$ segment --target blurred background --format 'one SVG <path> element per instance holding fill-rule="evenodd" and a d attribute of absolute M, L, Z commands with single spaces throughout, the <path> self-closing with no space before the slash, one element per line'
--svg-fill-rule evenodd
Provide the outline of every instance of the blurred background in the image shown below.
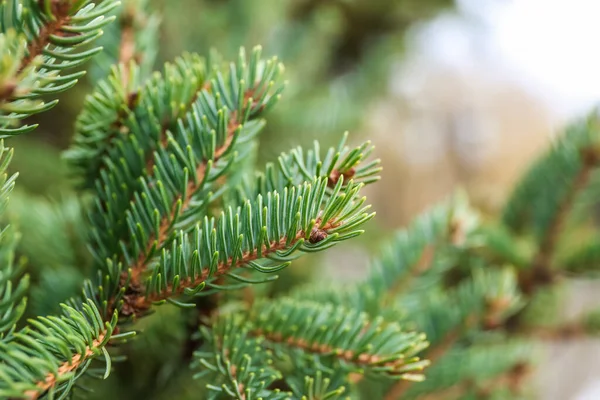
<path fill-rule="evenodd" d="M 316 138 L 323 146 L 335 144 L 348 129 L 352 143 L 372 139 L 384 167 L 383 180 L 367 190 L 378 216 L 369 226 L 367 235 L 347 246 L 334 249 L 316 263 L 338 280 L 356 280 L 364 274 L 372 254 L 391 232 L 401 227 L 426 208 L 462 187 L 471 195 L 472 203 L 486 213 L 494 214 L 525 167 L 548 146 L 551 138 L 565 123 L 588 112 L 600 99 L 600 55 L 596 44 L 600 34 L 600 3 L 592 0 L 152 0 L 148 6 L 160 16 L 160 46 L 156 68 L 185 51 L 207 54 L 213 47 L 227 59 L 234 59 L 240 46 L 262 45 L 266 54 L 279 56 L 286 66 L 286 75 L 290 82 L 281 103 L 271 112 L 257 157 L 259 165 L 294 146 L 310 144 Z M 60 102 L 55 112 L 38 116 L 42 128 L 35 133 L 15 140 L 16 158 L 12 168 L 21 172 L 19 187 L 24 192 L 45 198 L 59 199 L 68 211 L 68 199 L 73 196 L 72 182 L 59 154 L 70 144 L 74 120 L 91 85 L 83 81 Z M 549 362 L 542 365 L 537 384 L 543 399 L 600 399 L 600 343 L 572 341 L 550 345 Z M 599 289 L 595 283 L 576 284 L 565 312 L 577 313 Z"/>

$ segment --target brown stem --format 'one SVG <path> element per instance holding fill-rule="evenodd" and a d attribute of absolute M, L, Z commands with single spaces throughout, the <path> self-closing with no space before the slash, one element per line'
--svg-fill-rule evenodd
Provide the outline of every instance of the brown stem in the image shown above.
<path fill-rule="evenodd" d="M 59 382 L 59 378 L 66 374 L 76 371 L 82 364 L 95 354 L 95 351 L 106 338 L 106 333 L 102 333 L 98 338 L 93 341 L 91 346 L 88 346 L 83 354 L 76 354 L 68 361 L 59 366 L 56 373 L 50 373 L 46 375 L 45 379 L 37 384 L 37 389 L 29 390 L 24 393 L 28 400 L 36 400 L 43 394 L 55 386 Z"/>
<path fill-rule="evenodd" d="M 574 180 L 572 186 L 561 202 L 556 213 L 539 245 L 538 251 L 533 260 L 531 269 L 524 272 L 520 278 L 520 285 L 522 290 L 527 294 L 531 294 L 540 286 L 548 285 L 555 280 L 555 273 L 551 267 L 552 260 L 561 231 L 578 194 L 587 186 L 593 171 L 600 160 L 598 155 L 594 149 L 585 149 L 581 151 L 582 165 Z"/>
<path fill-rule="evenodd" d="M 157 247 L 161 247 L 167 239 L 177 204 L 175 203 L 171 214 L 165 216 L 162 220 L 159 226 L 159 231 L 156 239 L 151 238 L 145 251 L 140 255 L 135 263 L 131 268 L 131 275 L 130 279 L 132 287 L 139 287 L 141 276 L 145 270 L 148 262 L 148 255 L 151 251 L 156 241 Z M 197 166 L 195 172 L 196 180 L 192 179 L 188 183 L 186 191 L 186 195 L 182 200 L 181 212 L 187 210 L 195 192 L 204 185 L 207 162 L 206 160 Z M 234 118 L 228 129 L 227 138 L 225 144 L 216 150 L 213 158 L 213 162 L 217 162 L 229 148 L 233 140 L 234 134 L 240 125 Z"/>
<path fill-rule="evenodd" d="M 121 74 L 121 79 L 124 88 L 127 88 L 129 83 L 129 75 L 131 62 L 136 59 L 135 32 L 134 26 L 135 16 L 135 9 L 129 8 L 122 18 L 121 27 L 121 38 L 119 50 L 118 62 L 122 65 Z"/>
<path fill-rule="evenodd" d="M 405 359 L 400 359 L 393 361 L 382 362 L 382 357 L 378 355 L 367 353 L 369 352 L 357 353 L 353 351 L 334 348 L 329 345 L 315 342 L 311 343 L 302 338 L 284 337 L 279 333 L 269 333 L 263 332 L 260 328 L 251 333 L 257 336 L 262 336 L 271 342 L 278 343 L 284 343 L 287 345 L 301 349 L 306 352 L 317 354 L 333 354 L 339 359 L 356 365 L 365 367 L 376 364 L 382 366 L 396 368 L 405 365 Z"/>
<path fill-rule="evenodd" d="M 137 13 L 135 7 L 130 7 L 126 9 L 121 18 L 121 41 L 119 45 L 119 63 L 123 64 L 126 68 L 129 63 L 137 58 L 136 54 L 135 39 L 135 25 Z"/>
<path fill-rule="evenodd" d="M 350 179 L 355 176 L 356 171 L 353 167 L 348 170 L 343 172 L 336 169 L 333 170 L 328 178 L 328 187 L 332 187 L 331 188 L 335 187 L 339 180 L 342 178 L 346 181 Z"/>
<path fill-rule="evenodd" d="M 234 269 L 243 268 L 250 262 L 267 256 L 279 250 L 283 250 L 293 245 L 305 237 L 305 231 L 299 230 L 291 242 L 287 244 L 287 238 L 285 237 L 271 243 L 269 247 L 263 246 L 260 256 L 256 251 L 246 252 L 232 265 L 232 258 L 218 264 L 215 272 L 209 277 L 209 269 L 204 269 L 200 275 L 195 278 L 189 277 L 185 280 L 180 282 L 176 290 L 170 285 L 160 292 L 145 296 L 139 289 L 130 294 L 124 295 L 124 303 L 122 311 L 123 315 L 134 315 L 138 316 L 142 314 L 151 307 L 152 303 L 183 294 L 186 288 L 191 288 L 196 287 L 209 279 L 216 278 L 223 276 L 230 272 Z M 320 230 L 326 232 L 340 225 L 334 221 L 329 221 Z M 321 221 L 317 220 L 316 225 L 320 225 Z"/>
<path fill-rule="evenodd" d="M 50 36 L 64 34 L 61 31 L 62 27 L 67 24 L 70 18 L 69 11 L 70 11 L 71 3 L 66 1 L 54 0 L 51 6 L 51 12 L 54 17 L 54 19 L 41 27 L 37 35 L 27 46 L 27 55 L 23 59 L 18 70 L 20 72 L 27 68 L 36 57 L 41 54 L 44 49 L 50 42 Z M 40 0 L 39 3 L 43 3 L 43 0 Z"/>
<path fill-rule="evenodd" d="M 246 399 L 246 395 L 244 392 L 244 386 L 242 383 L 238 383 L 238 385 L 237 389 L 239 393 L 241 396 L 241 400 L 245 400 Z M 230 370 L 232 376 L 235 377 L 237 373 L 237 366 L 232 364 Z"/>
<path fill-rule="evenodd" d="M 8 81 L 3 83 L 3 85 L 0 89 L 0 101 L 5 101 L 13 97 L 14 94 L 17 88 L 17 84 L 14 81 L 10 80 Z"/>

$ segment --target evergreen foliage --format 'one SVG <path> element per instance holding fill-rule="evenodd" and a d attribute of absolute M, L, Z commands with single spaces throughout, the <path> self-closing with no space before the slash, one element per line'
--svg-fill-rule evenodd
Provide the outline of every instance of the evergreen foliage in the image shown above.
<path fill-rule="evenodd" d="M 152 72 L 157 48 L 157 16 L 146 10 L 146 1 L 74 0 L 15 0 L 1 2 L 0 128 L 5 137 L 27 132 L 36 126 L 22 119 L 52 107 L 57 101 L 43 99 L 73 86 L 85 71 L 67 72 L 95 55 L 91 80 L 94 84 L 75 123 L 74 143 L 64 155 L 78 184 L 80 197 L 67 195 L 56 204 L 15 192 L 18 202 L 1 219 L 15 221 L 0 236 L 0 397 L 10 399 L 62 399 L 93 389 L 103 398 L 111 395 L 109 376 L 121 362 L 137 371 L 145 369 L 143 353 L 156 353 L 161 365 L 155 382 L 144 382 L 150 396 L 172 398 L 187 388 L 196 397 L 215 399 L 468 398 L 515 398 L 524 394 L 524 379 L 531 366 L 537 338 L 598 333 L 598 312 L 591 312 L 569 325 L 539 323 L 531 314 L 559 291 L 570 275 L 597 273 L 597 224 L 590 216 L 598 181 L 598 114 L 573 124 L 521 180 L 497 220 L 481 218 L 462 193 L 435 207 L 390 239 L 364 280 L 347 285 L 313 282 L 282 295 L 268 290 L 278 285 L 277 275 L 303 254 L 321 252 L 363 233 L 364 224 L 374 216 L 362 193 L 363 187 L 378 181 L 379 163 L 369 142 L 352 147 L 344 134 L 338 145 L 322 151 L 317 141 L 311 149 L 294 148 L 256 172 L 252 165 L 259 135 L 284 89 L 284 68 L 276 58 L 262 58 L 260 46 L 227 64 L 214 52 L 207 59 L 189 52 L 166 64 L 161 72 Z M 6 172 L 13 152 L 0 145 L 0 205 L 3 212 L 17 177 Z M 99 48 L 86 46 L 101 35 L 101 27 L 107 30 Z"/>
<path fill-rule="evenodd" d="M 48 110 L 56 104 L 56 100 L 44 101 L 43 96 L 59 93 L 72 87 L 85 72 L 84 71 L 70 72 L 70 69 L 81 65 L 91 57 L 101 51 L 102 47 L 84 48 L 102 34 L 102 27 L 110 23 L 114 18 L 108 17 L 108 13 L 119 5 L 118 1 L 108 0 L 95 3 L 88 0 L 71 2 L 51 0 L 34 1 L 4 0 L 0 4 L 0 17 L 2 37 L 0 44 L 2 60 L 0 99 L 0 134 L 5 136 L 22 133 L 35 129 L 35 125 L 17 125 L 19 121 L 33 114 Z"/>

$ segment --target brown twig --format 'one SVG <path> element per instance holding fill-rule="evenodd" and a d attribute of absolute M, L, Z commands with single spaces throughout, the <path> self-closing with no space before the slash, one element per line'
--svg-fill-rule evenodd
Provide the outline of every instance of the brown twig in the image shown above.
<path fill-rule="evenodd" d="M 336 169 L 333 170 L 328 178 L 328 187 L 332 187 L 331 188 L 335 187 L 339 180 L 342 178 L 346 181 L 353 178 L 356 172 L 355 168 L 351 168 L 346 171 L 342 172 Z"/>
<path fill-rule="evenodd" d="M 198 277 L 194 278 L 188 277 L 185 281 L 180 281 L 179 285 L 176 289 L 169 285 L 162 291 L 148 296 L 144 295 L 144 291 L 134 288 L 133 293 L 124 295 L 124 304 L 121 312 L 125 315 L 141 315 L 151 307 L 152 303 L 183 294 L 186 288 L 191 288 L 196 287 L 211 278 L 217 278 L 225 275 L 235 269 L 244 267 L 250 262 L 266 256 L 276 251 L 285 249 L 293 245 L 305 237 L 305 231 L 299 230 L 293 240 L 289 244 L 286 237 L 282 238 L 278 241 L 271 242 L 268 248 L 264 244 L 260 255 L 256 251 L 245 252 L 232 266 L 232 258 L 218 264 L 215 272 L 209 277 L 209 269 L 204 269 Z M 320 229 L 326 232 L 339 226 L 339 222 L 329 221 Z M 315 225 L 320 225 L 322 221 L 317 221 Z"/>
<path fill-rule="evenodd" d="M 174 202 L 171 214 L 165 216 L 160 223 L 157 237 L 149 240 L 146 250 L 140 255 L 135 263 L 131 268 L 131 275 L 129 278 L 133 287 L 139 287 L 141 276 L 145 271 L 148 260 L 148 256 L 154 246 L 161 247 L 163 243 L 167 240 L 169 231 L 173 220 L 173 215 L 178 202 Z M 195 179 L 191 179 L 188 183 L 186 190 L 186 196 L 182 199 L 181 212 L 187 210 L 195 192 L 204 185 L 207 162 L 206 160 L 198 165 L 195 171 Z M 237 119 L 233 118 L 228 128 L 227 137 L 225 143 L 217 149 L 212 160 L 216 162 L 222 157 L 232 144 L 233 138 L 236 131 L 240 125 Z M 124 279 L 128 278 L 128 272 L 125 272 Z"/>
<path fill-rule="evenodd" d="M 121 38 L 119 48 L 118 62 L 123 66 L 121 71 L 122 75 L 121 78 L 124 87 L 128 87 L 129 74 L 131 62 L 138 59 L 139 57 L 136 53 L 135 30 L 136 12 L 135 8 L 129 6 L 121 18 Z"/>
<path fill-rule="evenodd" d="M 39 398 L 39 396 L 43 394 L 55 386 L 58 382 L 60 377 L 64 375 L 75 371 L 90 357 L 94 355 L 97 348 L 106 338 L 106 333 L 99 335 L 99 337 L 93 341 L 91 346 L 88 346 L 83 354 L 76 354 L 68 361 L 59 366 L 56 372 L 47 374 L 43 381 L 39 382 L 37 385 L 37 389 L 29 390 L 24 393 L 25 397 L 29 400 L 35 400 Z"/>
<path fill-rule="evenodd" d="M 382 361 L 382 356 L 371 354 L 367 352 L 359 353 L 349 350 L 334 348 L 329 345 L 315 342 L 313 343 L 308 342 L 304 339 L 291 337 L 285 338 L 279 333 L 271 333 L 263 332 L 260 328 L 251 333 L 256 336 L 262 336 L 270 342 L 279 343 L 283 343 L 303 350 L 310 353 L 319 354 L 334 354 L 338 359 L 361 366 L 367 366 L 376 364 L 379 366 L 391 367 L 395 369 L 404 366 L 406 360 L 400 359 L 393 361 Z"/>
<path fill-rule="evenodd" d="M 0 89 L 0 101 L 5 101 L 13 97 L 14 94 L 17 88 L 17 84 L 14 81 L 10 80 L 6 82 L 3 82 L 3 86 Z"/>
<path fill-rule="evenodd" d="M 60 29 L 69 22 L 70 17 L 69 13 L 71 6 L 70 2 L 58 0 L 53 0 L 51 6 L 51 12 L 55 19 L 42 26 L 36 36 L 27 46 L 27 55 L 23 59 L 18 70 L 20 72 L 27 68 L 36 57 L 41 54 L 44 49 L 50 42 L 50 36 L 64 34 Z M 43 7 L 43 0 L 39 0 L 40 7 Z"/>

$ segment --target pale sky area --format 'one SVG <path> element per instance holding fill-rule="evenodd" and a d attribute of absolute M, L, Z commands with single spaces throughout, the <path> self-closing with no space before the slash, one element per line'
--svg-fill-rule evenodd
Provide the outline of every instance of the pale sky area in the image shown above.
<path fill-rule="evenodd" d="M 467 73 L 474 71 L 488 75 L 488 79 L 519 82 L 555 112 L 559 118 L 569 118 L 584 113 L 600 102 L 600 5 L 599 0 L 458 0 L 460 13 L 442 16 L 430 23 L 415 30 L 413 41 L 414 53 L 413 70 L 423 63 L 435 63 L 460 69 Z M 403 92 L 410 91 L 410 85 L 418 85 L 413 76 L 412 83 L 407 82 L 399 83 Z"/>

